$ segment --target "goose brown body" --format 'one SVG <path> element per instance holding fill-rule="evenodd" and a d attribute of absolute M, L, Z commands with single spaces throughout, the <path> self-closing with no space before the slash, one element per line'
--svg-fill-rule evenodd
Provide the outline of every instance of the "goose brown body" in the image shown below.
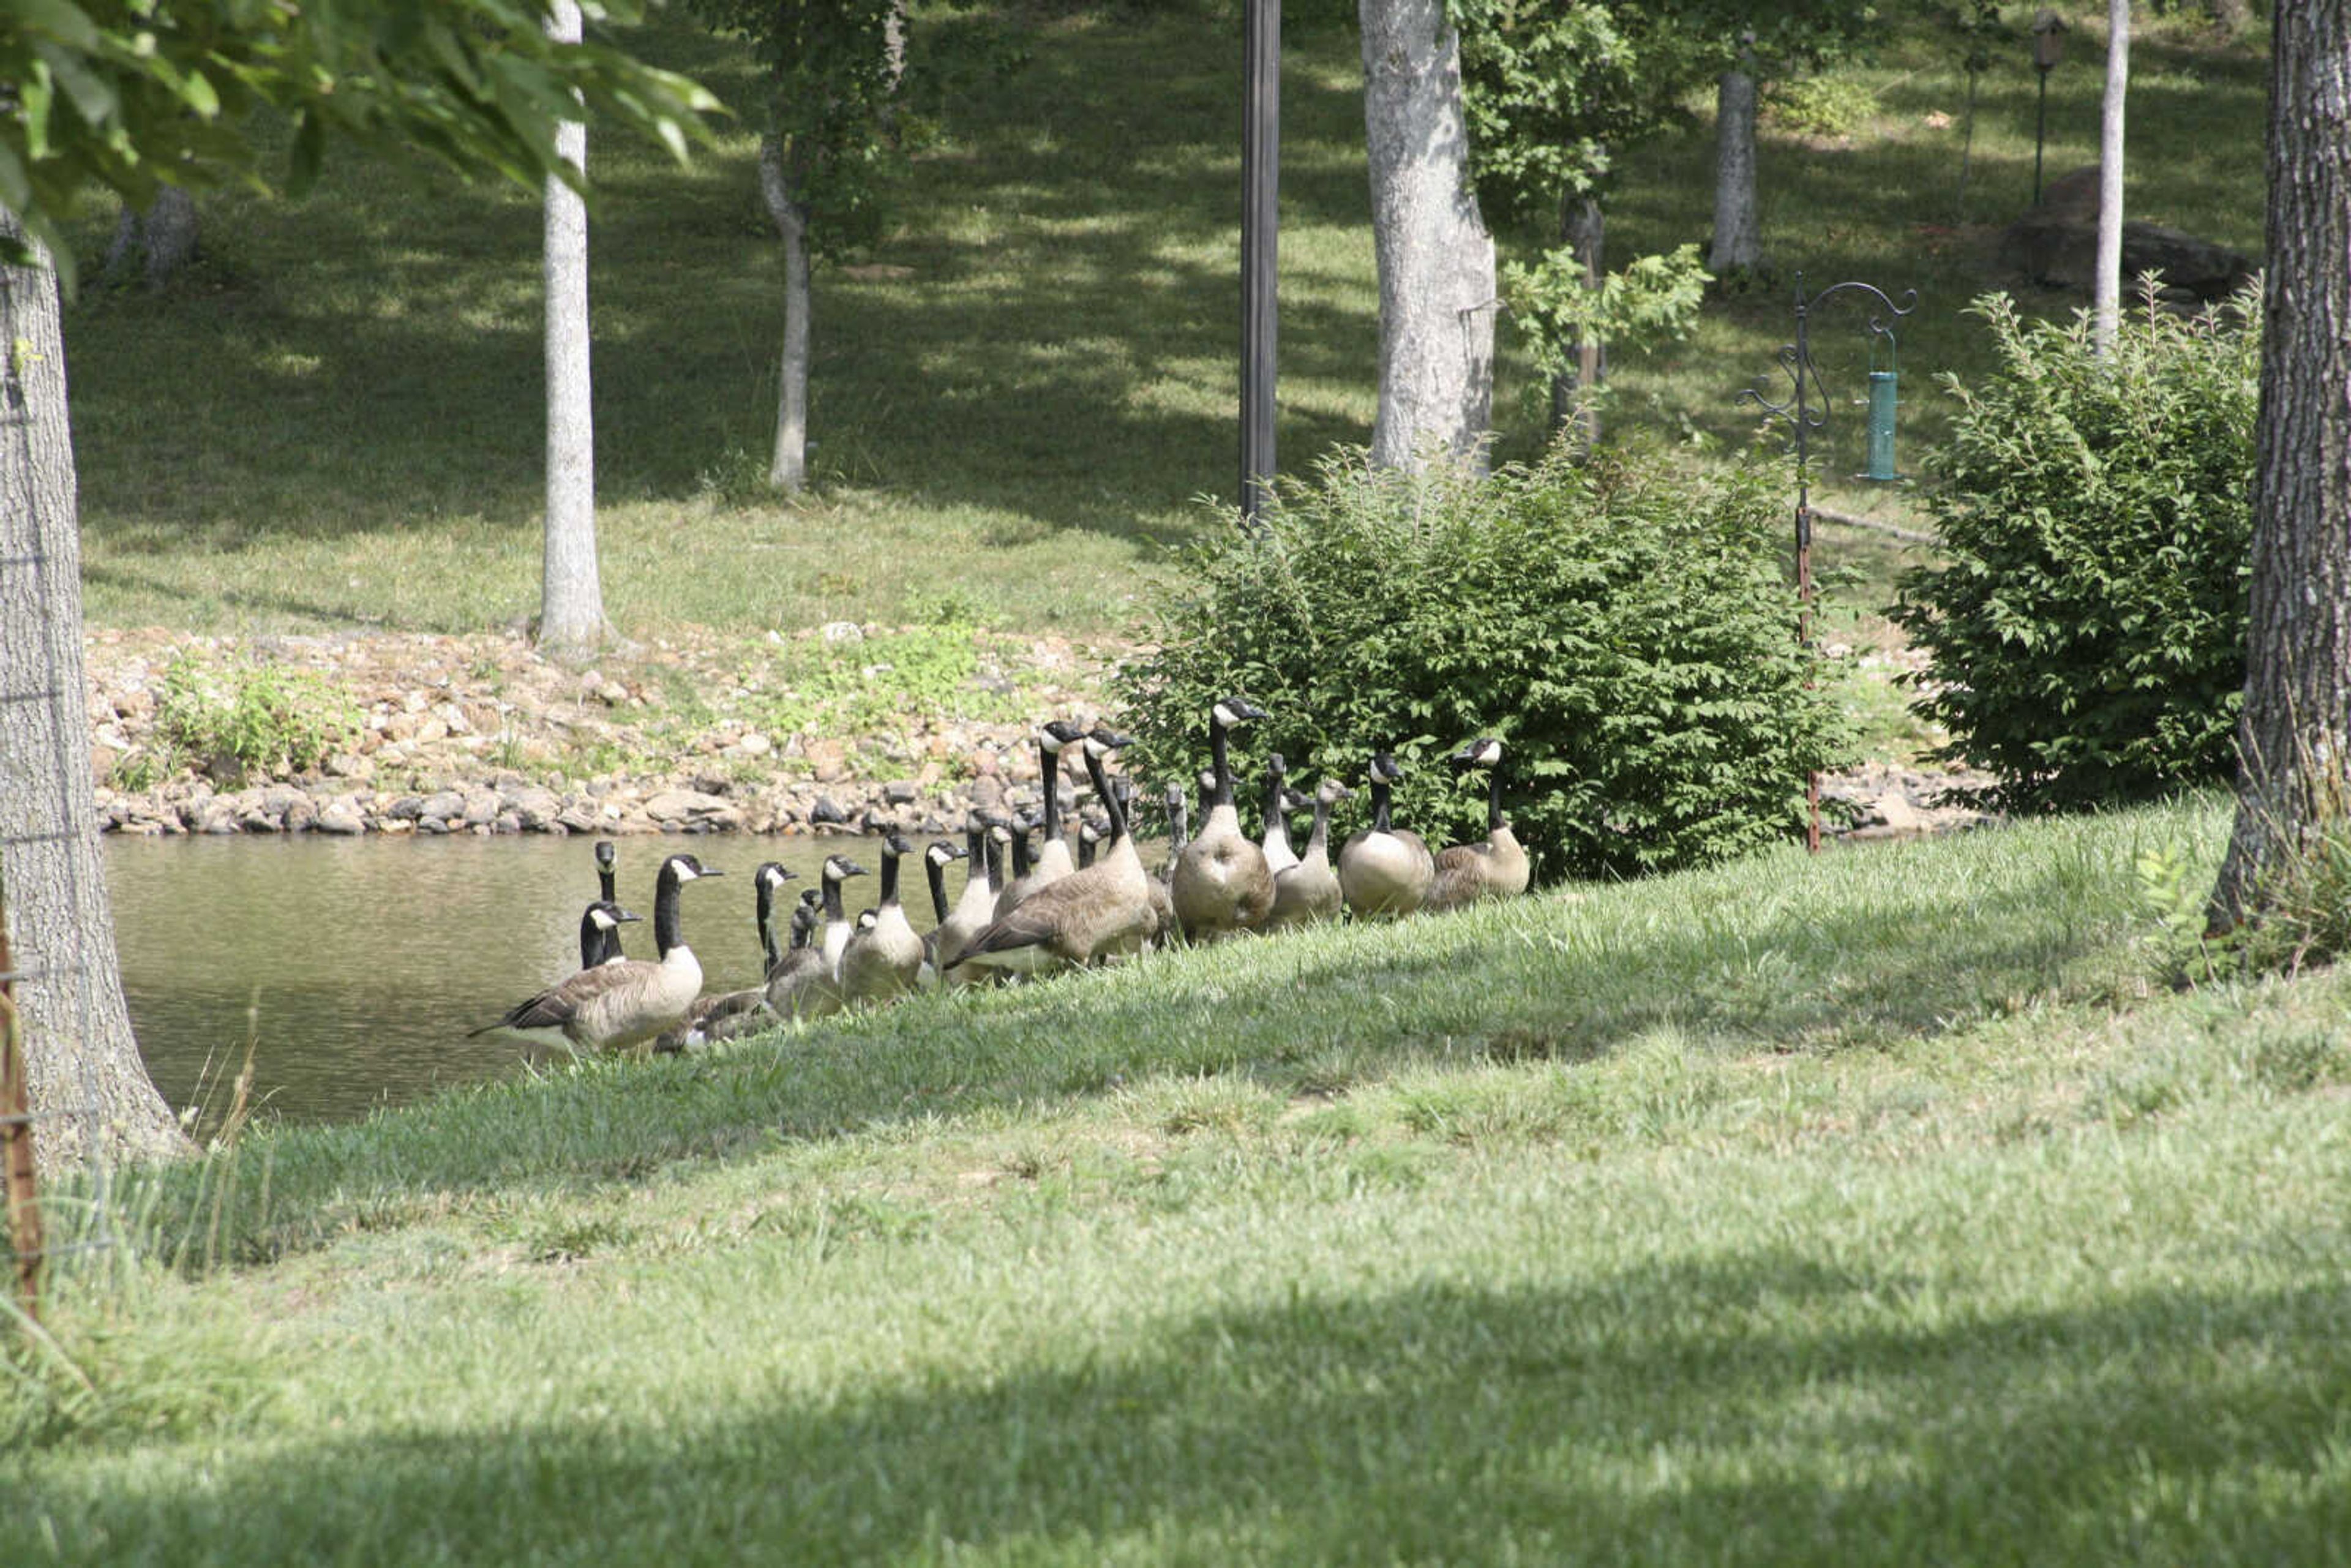
<path fill-rule="evenodd" d="M 625 1050 L 647 1043 L 682 1020 L 700 992 L 704 975 L 696 956 L 682 939 L 678 913 L 679 889 L 686 882 L 724 873 L 705 867 L 691 854 L 675 854 L 666 858 L 658 875 L 654 923 L 661 957 L 655 962 L 624 959 L 584 968 L 513 1008 L 496 1022 L 471 1032 L 476 1035 L 497 1030 L 526 1033 L 553 1031 L 580 1050 Z"/>
<path fill-rule="evenodd" d="M 1512 897 L 1526 891 L 1531 876 L 1530 860 L 1501 811 L 1499 803 L 1502 742 L 1495 737 L 1480 737 L 1448 760 L 1464 772 L 1483 767 L 1489 771 L 1488 834 L 1486 841 L 1449 846 L 1436 857 L 1436 875 L 1425 906 L 1437 911 L 1458 908 L 1483 898 Z"/>
<path fill-rule="evenodd" d="M 1328 852 L 1329 816 L 1333 804 L 1352 797 L 1353 791 L 1335 779 L 1324 779 L 1314 797 L 1315 815 L 1308 846 L 1296 864 L 1275 874 L 1275 904 L 1266 924 L 1271 929 L 1335 918 L 1344 908 L 1344 894 Z"/>
<path fill-rule="evenodd" d="M 1390 755 L 1383 753 L 1374 758 L 1370 776 L 1374 819 L 1372 827 L 1349 838 L 1338 857 L 1337 873 L 1348 910 L 1358 918 L 1395 917 L 1413 913 L 1423 905 L 1435 877 L 1434 857 L 1418 833 L 1393 828 L 1389 819 L 1390 789 L 1402 772 Z"/>
<path fill-rule="evenodd" d="M 960 967 L 977 965 L 1021 973 L 1032 973 L 1093 963 L 1139 951 L 1153 925 L 1149 877 L 1134 842 L 1124 810 L 1109 789 L 1102 759 L 1130 739 L 1098 727 L 1086 740 L 1086 767 L 1112 817 L 1113 838 L 1095 864 L 1044 888 L 979 934 L 955 963 Z"/>
<path fill-rule="evenodd" d="M 1260 925 L 1271 910 L 1274 894 L 1273 877 L 1261 847 L 1242 835 L 1234 804 L 1227 735 L 1235 725 L 1264 716 L 1263 711 L 1237 696 L 1215 704 L 1209 721 L 1214 796 L 1200 831 L 1176 860 L 1169 880 L 1173 909 L 1187 938 L 1196 942 Z"/>

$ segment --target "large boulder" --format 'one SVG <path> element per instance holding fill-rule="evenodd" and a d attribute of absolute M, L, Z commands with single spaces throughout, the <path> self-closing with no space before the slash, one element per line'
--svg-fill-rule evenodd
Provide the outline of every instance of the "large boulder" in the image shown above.
<path fill-rule="evenodd" d="M 2091 289 L 2095 280 L 2099 168 L 2095 164 L 2067 172 L 2045 187 L 2043 202 L 2002 232 L 1997 257 L 1999 264 L 2045 287 Z M 2253 257 L 2169 227 L 2130 219 L 2124 225 L 2121 269 L 2126 284 L 2147 272 L 2159 272 L 2167 298 L 2210 302 L 2229 298 L 2252 280 L 2258 265 Z"/>

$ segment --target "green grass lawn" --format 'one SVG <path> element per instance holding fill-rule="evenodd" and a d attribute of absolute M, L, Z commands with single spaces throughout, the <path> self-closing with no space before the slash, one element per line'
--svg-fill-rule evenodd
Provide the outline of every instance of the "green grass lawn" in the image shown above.
<path fill-rule="evenodd" d="M 842 617 L 888 620 L 955 593 L 1000 622 L 1078 634 L 1134 631 L 1135 588 L 1159 546 L 1215 524 L 1198 497 L 1229 495 L 1237 478 L 1239 31 L 1212 5 L 1076 16 L 997 5 L 918 17 L 917 43 L 949 59 L 1006 58 L 1004 75 L 971 70 L 934 110 L 943 135 L 917 161 L 879 244 L 818 276 L 812 459 L 820 488 L 799 507 L 761 503 L 748 487 L 772 428 L 779 256 L 755 194 L 748 116 L 689 172 L 611 137 L 592 147 L 601 536 L 609 609 L 633 635 L 688 622 L 742 632 Z M 214 629 L 382 625 L 452 632 L 517 623 L 536 610 L 541 448 L 537 203 L 524 193 L 421 179 L 344 157 L 307 202 L 207 197 L 203 266 L 164 298 L 90 287 L 68 312 L 90 618 L 98 622 Z M 1992 236 L 2030 199 L 2033 79 L 2022 44 L 1982 80 L 1967 203 L 1958 190 L 1964 87 L 1948 49 L 1913 27 L 1847 73 L 1868 108 L 1841 138 L 1768 124 L 1761 167 L 1767 248 L 1813 288 L 1850 277 L 1921 294 L 1901 343 L 1903 470 L 1917 475 L 1949 412 L 1936 373 L 1980 374 L 1988 358 L 1964 305 L 1996 286 Z M 1378 330 L 1354 35 L 1310 24 L 1292 30 L 1284 76 L 1280 455 L 1289 468 L 1369 434 Z M 2262 240 L 2262 44 L 2211 45 L 2184 24 L 2152 23 L 2134 43 L 2130 210 L 2252 250 Z M 1719 453 L 1744 441 L 1755 416 L 1735 400 L 1793 329 L 1784 282 L 1711 304 L 1687 344 L 1616 358 L 1617 423 Z M 1608 235 L 1616 259 L 1703 237 L 1711 215 L 1710 104 L 1696 127 L 1627 153 Z M 1908 518 L 1907 499 L 1836 479 L 1860 464 L 1857 395 L 1866 344 L 1860 319 L 1825 311 L 1813 338 L 1837 406 L 1820 469 L 1838 504 Z M 2049 169 L 2061 172 L 2095 156 L 2097 40 L 2085 24 L 2051 84 Z M 756 100 L 744 56 L 674 21 L 636 36 L 649 57 L 695 73 L 747 110 Z M 1499 449 L 1520 456 L 1540 439 L 1506 326 Z"/>
<path fill-rule="evenodd" d="M 1172 1562 L 2326 1563 L 2351 1541 L 2351 1133 L 2344 977 L 2172 988 L 2177 953 L 2135 871 L 2164 857 L 2208 881 L 2228 819 L 2213 800 L 1563 892 L 1451 918 L 1250 942 L 990 996 L 921 998 L 888 1013 L 664 1063 L 599 1063 L 341 1127 L 265 1130 L 127 1198 L 145 1249 L 81 1264 L 54 1306 L 57 1349 L 14 1348 L 0 1389 L 0 1509 L 21 1562 Z"/>

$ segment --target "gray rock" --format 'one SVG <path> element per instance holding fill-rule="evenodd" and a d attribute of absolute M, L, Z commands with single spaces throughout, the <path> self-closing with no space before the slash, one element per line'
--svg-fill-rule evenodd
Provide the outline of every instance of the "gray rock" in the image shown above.
<path fill-rule="evenodd" d="M 319 812 L 316 826 L 318 831 L 342 836 L 354 836 L 365 832 L 365 822 L 353 798 L 345 794 L 332 800 Z"/>
<path fill-rule="evenodd" d="M 912 779 L 900 779 L 889 781 L 883 786 L 883 796 L 887 802 L 893 805 L 904 805 L 912 803 L 918 800 L 921 792 L 919 784 Z"/>
<path fill-rule="evenodd" d="M 820 795 L 809 810 L 808 821 L 818 825 L 839 825 L 846 823 L 850 818 L 843 809 L 828 795 Z"/>

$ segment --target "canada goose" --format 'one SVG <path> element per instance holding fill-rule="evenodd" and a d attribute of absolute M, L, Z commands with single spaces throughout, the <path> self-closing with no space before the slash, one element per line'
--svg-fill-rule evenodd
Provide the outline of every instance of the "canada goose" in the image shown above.
<path fill-rule="evenodd" d="M 1076 869 L 1088 869 L 1094 862 L 1098 847 L 1108 836 L 1106 826 L 1099 826 L 1092 816 L 1081 815 L 1079 823 L 1079 845 L 1076 855 Z"/>
<path fill-rule="evenodd" d="M 1081 740 L 1086 732 L 1071 721 L 1058 718 L 1041 726 L 1039 737 L 1043 837 L 1029 871 L 1017 875 L 999 899 L 997 913 L 999 917 L 1041 888 L 1070 874 L 1076 867 L 1061 823 L 1060 799 L 1062 783 L 1062 752 L 1068 745 Z"/>
<path fill-rule="evenodd" d="M 717 1040 L 740 1038 L 763 1030 L 774 1022 L 774 1015 L 767 1001 L 766 980 L 782 960 L 772 920 L 776 894 L 796 874 L 775 861 L 762 862 L 755 873 L 755 921 L 764 960 L 760 986 L 696 998 L 683 1022 L 657 1037 L 653 1049 L 658 1053 L 670 1053 Z"/>
<path fill-rule="evenodd" d="M 838 981 L 842 953 L 855 928 L 844 915 L 841 891 L 841 883 L 851 877 L 870 874 L 863 867 L 838 853 L 827 857 L 821 876 L 822 902 L 825 918 L 822 929 L 820 950 L 827 975 Z"/>
<path fill-rule="evenodd" d="M 602 897 L 590 904 L 583 914 L 579 932 L 581 969 L 593 968 L 621 955 L 617 933 L 620 923 L 639 921 L 643 917 L 623 909 L 609 897 Z"/>
<path fill-rule="evenodd" d="M 901 833 L 893 831 L 884 837 L 880 902 L 873 925 L 854 935 L 843 949 L 839 976 L 845 999 L 852 1004 L 891 1002 L 916 986 L 924 946 L 904 912 L 899 893 L 901 860 L 915 852 L 913 843 Z"/>
<path fill-rule="evenodd" d="M 804 1019 L 823 1016 L 838 1010 L 841 1003 L 840 990 L 828 972 L 815 934 L 822 922 L 821 894 L 807 889 L 801 904 L 794 910 L 790 942 L 778 965 L 769 974 L 766 988 L 768 1006 L 779 1017 Z M 813 905 L 805 901 L 810 894 L 816 894 L 820 903 Z"/>
<path fill-rule="evenodd" d="M 939 936 L 952 915 L 945 889 L 945 867 L 955 860 L 966 857 L 969 851 L 941 840 L 931 844 L 925 851 L 926 878 L 934 912 L 934 927 L 921 936 L 922 956 L 916 982 L 925 988 L 935 987 L 939 981 L 936 956 Z"/>
<path fill-rule="evenodd" d="M 684 852 L 665 858 L 657 876 L 654 923 L 659 961 L 624 960 L 583 969 L 511 1009 L 498 1022 L 470 1032 L 554 1030 L 580 1049 L 625 1049 L 649 1041 L 682 1019 L 701 989 L 702 971 L 697 958 L 682 939 L 678 913 L 679 890 L 685 882 L 724 874 Z"/>
<path fill-rule="evenodd" d="M 598 869 L 601 902 L 617 907 L 616 845 L 610 840 L 599 840 L 593 847 Z M 583 924 L 582 960 L 580 967 L 587 968 L 624 956 L 617 927 L 613 925 L 600 929 L 594 956 L 590 956 L 590 951 L 585 939 Z"/>
<path fill-rule="evenodd" d="M 1408 915 L 1421 906 L 1434 877 L 1434 860 L 1419 834 L 1390 827 L 1391 787 L 1403 774 L 1393 755 L 1383 752 L 1373 757 L 1368 774 L 1374 820 L 1370 828 L 1349 838 L 1337 859 L 1337 873 L 1349 911 L 1358 917 Z"/>
<path fill-rule="evenodd" d="M 1353 790 L 1334 778 L 1324 778 L 1313 796 L 1314 821 L 1305 852 L 1295 865 L 1277 874 L 1275 904 L 1267 922 L 1268 929 L 1335 918 L 1344 907 L 1343 893 L 1328 854 L 1329 819 L 1332 806 L 1353 797 Z"/>
<path fill-rule="evenodd" d="M 1273 884 L 1263 851 L 1241 833 L 1234 801 L 1228 744 L 1228 731 L 1237 725 L 1266 717 L 1265 712 L 1241 696 L 1229 696 L 1212 706 L 1209 727 L 1212 768 L 1212 797 L 1200 832 L 1179 856 L 1171 877 L 1171 898 L 1185 934 L 1193 942 L 1261 925 L 1273 902 Z"/>
<path fill-rule="evenodd" d="M 1432 910 L 1454 909 L 1483 898 L 1514 896 L 1526 891 L 1530 879 L 1530 862 L 1500 809 L 1502 741 L 1489 736 L 1472 741 L 1447 760 L 1463 774 L 1482 768 L 1488 770 L 1488 834 L 1485 841 L 1451 845 L 1435 857 L 1436 876 L 1425 906 Z"/>
<path fill-rule="evenodd" d="M 1031 973 L 1117 956 L 1139 950 L 1152 925 L 1149 883 L 1123 805 L 1107 786 L 1103 759 L 1133 739 L 1099 726 L 1084 740 L 1084 760 L 1096 791 L 1111 812 L 1112 841 L 1094 865 L 1045 887 L 978 935 L 955 963 Z"/>
<path fill-rule="evenodd" d="M 1283 810 L 1287 798 L 1292 794 L 1286 786 L 1287 765 L 1281 754 L 1275 751 L 1267 758 L 1267 787 L 1260 824 L 1260 848 L 1270 873 L 1278 877 L 1280 872 L 1298 863 L 1299 857 L 1291 846 Z"/>

